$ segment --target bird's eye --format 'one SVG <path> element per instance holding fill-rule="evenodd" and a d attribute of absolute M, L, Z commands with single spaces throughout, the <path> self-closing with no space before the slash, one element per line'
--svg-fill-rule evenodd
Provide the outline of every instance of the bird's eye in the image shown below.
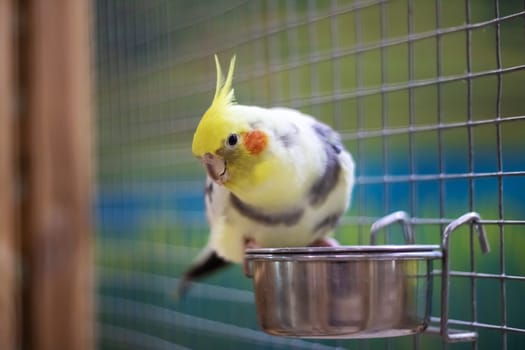
<path fill-rule="evenodd" d="M 228 147 L 232 148 L 237 145 L 239 139 L 237 134 L 233 133 L 229 135 L 226 141 Z"/>

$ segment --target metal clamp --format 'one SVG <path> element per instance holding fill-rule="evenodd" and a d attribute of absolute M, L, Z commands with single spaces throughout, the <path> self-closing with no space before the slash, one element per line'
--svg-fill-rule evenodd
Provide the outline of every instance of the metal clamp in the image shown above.
<path fill-rule="evenodd" d="M 477 231 L 480 245 L 482 253 L 485 254 L 491 251 L 489 245 L 483 225 L 480 222 L 481 219 L 479 214 L 475 212 L 471 212 L 463 215 L 450 223 L 445 229 L 443 233 L 442 248 L 443 253 L 442 268 L 441 309 L 440 332 L 443 339 L 448 342 L 463 342 L 476 340 L 478 336 L 477 332 L 459 332 L 456 330 L 449 330 L 448 326 L 450 283 L 450 270 L 449 247 L 449 238 L 451 233 L 461 226 L 465 224 L 473 223 Z"/>
<path fill-rule="evenodd" d="M 375 246 L 376 242 L 376 236 L 379 231 L 384 228 L 396 222 L 400 222 L 402 226 L 404 234 L 405 242 L 408 244 L 413 244 L 415 241 L 410 220 L 410 218 L 406 212 L 402 211 L 397 211 L 379 219 L 373 223 L 370 229 L 370 244 Z"/>
<path fill-rule="evenodd" d="M 426 332 L 438 334 L 447 342 L 462 342 L 475 341 L 478 337 L 477 332 L 469 332 L 448 328 L 450 281 L 449 239 L 451 233 L 461 226 L 466 224 L 473 223 L 477 231 L 481 250 L 483 254 L 489 253 L 490 249 L 484 228 L 480 221 L 481 219 L 479 214 L 475 212 L 469 212 L 454 220 L 446 227 L 443 233 L 442 246 L 442 275 L 441 298 L 441 310 L 440 327 L 428 327 Z M 377 232 L 393 223 L 398 222 L 402 224 L 406 242 L 411 244 L 414 243 L 414 235 L 408 214 L 402 211 L 398 211 L 381 218 L 374 222 L 370 229 L 371 233 L 371 244 L 375 244 Z"/>

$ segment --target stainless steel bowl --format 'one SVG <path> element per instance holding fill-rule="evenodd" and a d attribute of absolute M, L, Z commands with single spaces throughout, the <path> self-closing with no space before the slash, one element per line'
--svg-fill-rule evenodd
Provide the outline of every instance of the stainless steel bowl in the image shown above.
<path fill-rule="evenodd" d="M 432 262 L 443 257 L 440 245 L 408 245 L 402 246 L 384 245 L 380 246 L 359 246 L 335 247 L 252 249 L 246 251 L 247 275 L 253 278 L 257 312 L 261 328 L 270 334 L 282 336 L 345 338 L 388 337 L 406 335 L 423 331 L 429 323 L 432 286 Z"/>
<path fill-rule="evenodd" d="M 452 232 L 462 225 L 471 224 L 477 229 L 481 252 L 488 253 L 490 249 L 479 213 L 469 212 L 450 222 L 443 231 L 441 245 L 381 245 L 333 247 L 253 249 L 246 251 L 246 274 L 253 279 L 258 319 L 263 330 L 273 335 L 324 338 L 373 338 L 407 335 L 421 332 L 428 328 L 428 332 L 439 334 L 447 342 L 475 341 L 478 337 L 477 332 L 449 329 L 448 316 L 450 292 L 450 274 L 449 239 Z M 435 259 L 441 260 L 441 317 L 439 327 L 428 327 L 430 318 L 433 276 L 432 266 Z M 399 210 L 378 220 L 371 226 L 371 243 L 375 244 L 377 232 L 397 221 L 403 224 L 406 243 L 414 243 L 414 238 L 408 214 Z"/>

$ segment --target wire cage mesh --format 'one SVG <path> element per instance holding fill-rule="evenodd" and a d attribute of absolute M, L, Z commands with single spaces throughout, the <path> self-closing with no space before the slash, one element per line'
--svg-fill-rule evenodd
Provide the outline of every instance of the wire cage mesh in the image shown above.
<path fill-rule="evenodd" d="M 525 206 L 523 199 L 525 184 L 524 139 L 525 32 L 525 4 L 521 1 L 474 0 L 456 1 L 375 0 L 349 1 L 238 1 L 136 1 L 95 1 L 97 136 L 98 314 L 99 348 L 192 349 L 292 348 L 321 349 L 517 349 L 525 346 L 525 264 L 520 253 L 525 243 Z M 174 293 L 180 275 L 207 240 L 208 231 L 203 210 L 203 171 L 189 150 L 194 128 L 211 100 L 215 82 L 213 52 L 225 61 L 237 53 L 237 70 L 233 81 L 237 99 L 244 104 L 293 107 L 314 116 L 338 130 L 356 162 L 357 178 L 352 204 L 335 236 L 342 244 L 366 244 L 371 222 L 390 212 L 403 209 L 410 214 L 418 243 L 439 243 L 445 225 L 468 210 L 480 212 L 493 251 L 481 257 L 471 228 L 465 227 L 452 239 L 450 327 L 477 331 L 480 337 L 474 343 L 446 344 L 438 337 L 423 335 L 387 339 L 318 341 L 272 337 L 261 332 L 257 325 L 251 284 L 238 265 L 195 284 L 185 300 L 176 300 Z M 439 279 L 434 289 L 432 321 L 440 319 Z M 387 235 L 389 243 L 402 243 L 400 234 Z"/>

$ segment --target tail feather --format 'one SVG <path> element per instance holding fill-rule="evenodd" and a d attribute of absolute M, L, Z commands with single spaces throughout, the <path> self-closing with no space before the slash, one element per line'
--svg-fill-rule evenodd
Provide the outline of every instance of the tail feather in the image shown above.
<path fill-rule="evenodd" d="M 184 274 L 178 286 L 176 294 L 179 299 L 185 296 L 194 280 L 202 278 L 218 270 L 230 265 L 231 263 L 221 257 L 214 251 L 211 250 L 203 256 L 192 265 Z"/>

